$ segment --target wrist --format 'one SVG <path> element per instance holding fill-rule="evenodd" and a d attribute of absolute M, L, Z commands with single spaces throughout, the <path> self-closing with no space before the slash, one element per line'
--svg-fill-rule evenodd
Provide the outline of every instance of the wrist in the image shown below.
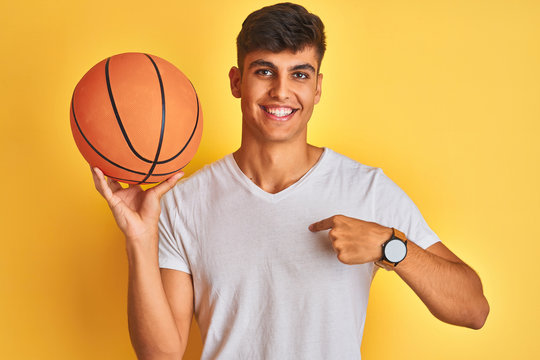
<path fill-rule="evenodd" d="M 126 237 L 126 251 L 128 259 L 128 262 L 133 263 L 142 261 L 147 262 L 157 262 L 158 256 L 158 238 L 157 234 L 148 236 L 140 237 Z"/>
<path fill-rule="evenodd" d="M 388 271 L 394 270 L 391 267 L 382 262 L 382 260 L 384 257 L 384 244 L 392 238 L 393 234 L 393 228 L 384 226 L 381 226 L 381 230 L 378 243 L 379 249 L 378 255 L 374 262 L 375 265 Z"/>
<path fill-rule="evenodd" d="M 384 255 L 383 251 L 384 249 L 384 244 L 392 238 L 393 234 L 393 228 L 389 227 L 381 226 L 378 232 L 377 245 L 378 249 L 376 259 L 372 260 L 375 262 L 379 262 L 383 259 Z"/>

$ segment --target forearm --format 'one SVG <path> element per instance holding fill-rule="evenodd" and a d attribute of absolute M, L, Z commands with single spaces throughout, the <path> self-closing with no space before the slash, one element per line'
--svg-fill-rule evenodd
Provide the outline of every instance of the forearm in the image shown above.
<path fill-rule="evenodd" d="M 139 359 L 181 359 L 184 348 L 177 329 L 172 312 L 165 294 L 160 275 L 157 252 L 157 246 L 153 246 L 150 249 L 128 243 L 127 248 L 129 271 L 128 296 L 128 322 L 131 341 L 135 351 Z"/>
<path fill-rule="evenodd" d="M 463 263 L 453 262 L 445 259 L 421 248 L 409 240 L 408 245 L 408 253 L 405 259 L 395 269 L 396 273 L 409 285 L 425 304 L 435 317 L 443 321 L 452 324 L 477 329 L 482 327 L 489 311 L 489 306 L 484 296 L 481 282 L 479 277 L 470 267 Z"/>

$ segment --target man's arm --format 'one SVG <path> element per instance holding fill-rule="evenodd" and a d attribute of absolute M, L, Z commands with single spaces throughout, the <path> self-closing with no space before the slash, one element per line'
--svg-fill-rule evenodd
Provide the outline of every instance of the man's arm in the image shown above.
<path fill-rule="evenodd" d="M 482 328 L 489 313 L 489 305 L 484 295 L 480 279 L 474 270 L 462 261 L 443 244 L 439 242 L 432 245 L 425 250 L 421 248 L 413 242 L 409 240 L 407 255 L 404 260 L 397 265 L 394 270 L 411 288 L 425 304 L 433 315 L 442 321 L 452 324 L 477 329 Z"/>
<path fill-rule="evenodd" d="M 129 332 L 133 347 L 139 359 L 181 359 L 186 347 L 189 330 L 184 324 L 192 319 L 192 310 L 193 298 L 191 276 L 183 273 L 172 278 L 166 275 L 162 281 L 158 257 L 158 221 L 161 210 L 160 198 L 173 187 L 183 174 L 177 174 L 158 185 L 145 191 L 138 184 L 124 188 L 112 178 L 106 179 L 99 169 L 93 168 L 93 178 L 97 190 L 106 200 L 115 218 L 117 225 L 125 235 L 127 256 L 129 267 L 128 292 L 128 316 Z M 171 296 L 174 300 L 169 304 Z"/>
<path fill-rule="evenodd" d="M 482 284 L 477 274 L 441 243 L 434 244 L 426 251 L 409 240 L 407 257 L 395 267 L 395 271 L 415 292 L 437 318 L 451 324 L 477 329 L 482 327 L 489 312 L 489 305 L 483 294 Z M 376 262 L 382 258 L 382 246 L 392 235 L 393 229 L 378 224 L 348 217 L 341 215 L 336 215 L 313 224 L 308 228 L 312 231 L 318 231 L 330 229 L 329 237 L 340 261 L 348 265 Z"/>
<path fill-rule="evenodd" d="M 171 269 L 167 269 L 161 268 L 161 277 L 163 285 L 180 337 L 180 351 L 183 356 L 187 346 L 190 329 L 193 317 L 194 305 L 192 276 L 184 272 Z"/>
<path fill-rule="evenodd" d="M 128 323 L 130 336 L 133 347 L 139 359 L 176 359 L 181 359 L 186 349 L 193 312 L 193 293 L 191 276 L 183 272 L 166 269 L 159 269 L 157 249 L 134 248 L 128 245 L 129 280 L 128 289 Z"/>

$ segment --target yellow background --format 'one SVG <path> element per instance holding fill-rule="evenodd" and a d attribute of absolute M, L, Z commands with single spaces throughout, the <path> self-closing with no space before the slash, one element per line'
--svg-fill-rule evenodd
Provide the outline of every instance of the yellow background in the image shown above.
<path fill-rule="evenodd" d="M 538 278 L 540 198 L 539 182 L 540 170 L 540 1 L 463 0 L 327 1 L 302 1 L 309 10 L 321 16 L 327 28 L 328 50 L 321 69 L 324 74 L 323 95 L 311 121 L 309 139 L 313 144 L 330 147 L 366 164 L 381 168 L 411 196 L 442 241 L 480 274 L 492 310 L 484 328 L 478 331 L 446 325 L 433 317 L 417 297 L 394 273 L 379 272 L 372 288 L 362 350 L 364 359 L 515 359 L 539 354 L 537 328 L 540 319 Z M 126 308 L 127 270 L 123 239 L 105 203 L 94 189 L 89 169 L 74 144 L 69 125 L 69 102 L 74 85 L 91 66 L 110 55 L 130 51 L 146 52 L 165 58 L 181 68 L 195 84 L 204 109 L 204 134 L 199 152 L 186 170 L 188 174 L 238 148 L 240 139 L 240 103 L 229 94 L 227 72 L 236 61 L 235 38 L 246 15 L 269 1 L 246 1 L 26 1 L 2 0 L 0 7 L 0 95 L 2 187 L 0 269 L 0 359 L 134 359 L 127 332 Z M 201 347 L 198 328 L 193 328 L 186 359 L 197 359 Z"/>

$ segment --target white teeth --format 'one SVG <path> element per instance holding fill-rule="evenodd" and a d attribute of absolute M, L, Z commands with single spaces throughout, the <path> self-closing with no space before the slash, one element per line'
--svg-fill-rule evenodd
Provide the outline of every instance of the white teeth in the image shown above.
<path fill-rule="evenodd" d="M 289 108 L 279 108 L 275 107 L 271 108 L 269 107 L 265 107 L 265 111 L 269 113 L 278 117 L 282 117 L 290 115 L 293 111 L 293 109 Z"/>

